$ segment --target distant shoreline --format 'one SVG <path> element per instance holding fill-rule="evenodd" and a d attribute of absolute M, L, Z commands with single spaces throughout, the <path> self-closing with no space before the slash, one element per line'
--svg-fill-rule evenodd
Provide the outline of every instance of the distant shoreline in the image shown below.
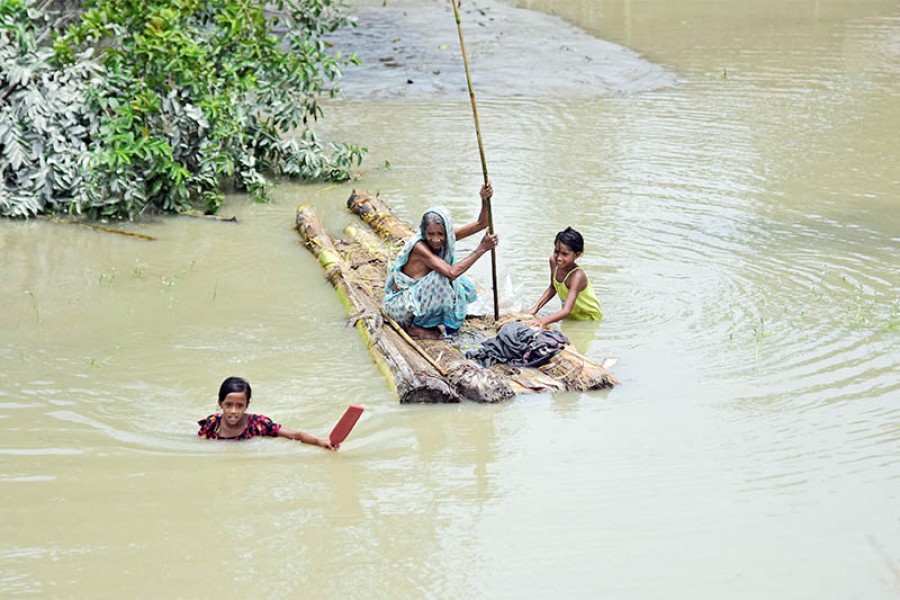
<path fill-rule="evenodd" d="M 473 84 L 479 97 L 584 97 L 634 93 L 671 86 L 675 83 L 675 74 L 626 48 L 597 38 L 557 17 L 531 10 L 515 8 L 492 0 L 463 0 L 461 19 Z M 342 53 L 356 53 L 363 65 L 347 67 L 340 84 L 345 96 L 394 98 L 468 95 L 455 20 L 449 0 L 439 0 L 418 5 L 398 7 L 396 2 L 383 6 L 364 6 L 353 9 L 359 26 L 332 33 L 328 40 Z"/>

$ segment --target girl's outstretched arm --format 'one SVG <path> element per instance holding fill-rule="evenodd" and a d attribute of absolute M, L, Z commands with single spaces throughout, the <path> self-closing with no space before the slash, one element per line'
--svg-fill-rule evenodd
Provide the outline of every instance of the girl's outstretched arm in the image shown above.
<path fill-rule="evenodd" d="M 300 441 L 301 443 L 313 445 L 333 451 L 338 450 L 341 444 L 333 444 L 327 439 L 321 439 L 305 432 L 290 429 L 282 426 L 278 434 L 278 436 L 290 439 Z"/>
<path fill-rule="evenodd" d="M 524 324 L 545 327 L 551 323 L 563 320 L 570 315 L 575 305 L 578 294 L 586 287 L 587 278 L 583 271 L 579 269 L 570 275 L 569 292 L 560 311 L 545 317 L 528 321 Z"/>
<path fill-rule="evenodd" d="M 536 315 L 540 309 L 550 301 L 556 294 L 555 290 L 551 284 L 544 292 L 540 298 L 534 306 L 529 312 L 531 315 Z"/>
<path fill-rule="evenodd" d="M 549 260 L 550 268 L 550 283 L 529 313 L 536 316 L 539 310 L 556 295 L 556 292 L 552 282 L 554 261 L 552 255 Z M 542 326 L 537 318 L 526 321 L 525 324 L 531 326 Z"/>

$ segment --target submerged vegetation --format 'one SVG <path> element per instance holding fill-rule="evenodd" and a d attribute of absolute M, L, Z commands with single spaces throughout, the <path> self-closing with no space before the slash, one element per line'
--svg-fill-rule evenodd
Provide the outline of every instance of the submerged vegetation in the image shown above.
<path fill-rule="evenodd" d="M 340 181 L 349 179 L 352 166 L 361 164 L 366 149 L 348 144 L 323 144 L 312 126 L 322 114 L 320 98 L 336 95 L 341 69 L 357 59 L 330 52 L 324 36 L 354 22 L 341 11 L 340 0 L 276 0 L 265 5 L 249 0 L 87 0 L 75 21 L 62 28 L 50 13 L 30 0 L 0 1 L 0 215 L 20 217 L 51 213 L 84 214 L 93 218 L 129 219 L 144 212 L 181 212 L 195 208 L 211 214 L 221 206 L 223 184 L 230 183 L 264 201 L 268 196 L 267 173 L 311 180 Z"/>

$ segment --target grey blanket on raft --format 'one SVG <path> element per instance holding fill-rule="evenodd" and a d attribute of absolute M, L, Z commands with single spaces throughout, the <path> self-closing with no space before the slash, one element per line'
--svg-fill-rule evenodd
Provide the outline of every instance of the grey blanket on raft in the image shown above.
<path fill-rule="evenodd" d="M 482 366 L 487 367 L 499 363 L 505 363 L 515 367 L 534 367 L 542 365 L 567 345 L 570 341 L 557 330 L 534 330 L 518 322 L 509 322 L 502 326 L 495 337 L 484 340 L 478 348 L 466 352 L 466 357 L 475 360 Z"/>

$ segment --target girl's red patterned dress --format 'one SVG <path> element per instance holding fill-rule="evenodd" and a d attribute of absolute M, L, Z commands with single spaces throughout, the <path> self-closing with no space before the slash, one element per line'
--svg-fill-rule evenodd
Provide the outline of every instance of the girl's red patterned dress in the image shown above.
<path fill-rule="evenodd" d="M 246 428 L 240 435 L 232 437 L 224 437 L 219 434 L 218 430 L 222 415 L 217 413 L 199 421 L 198 422 L 199 427 L 198 436 L 205 437 L 211 439 L 244 440 L 258 436 L 277 437 L 281 428 L 280 424 L 274 422 L 269 418 L 260 414 L 247 414 L 248 420 Z"/>

